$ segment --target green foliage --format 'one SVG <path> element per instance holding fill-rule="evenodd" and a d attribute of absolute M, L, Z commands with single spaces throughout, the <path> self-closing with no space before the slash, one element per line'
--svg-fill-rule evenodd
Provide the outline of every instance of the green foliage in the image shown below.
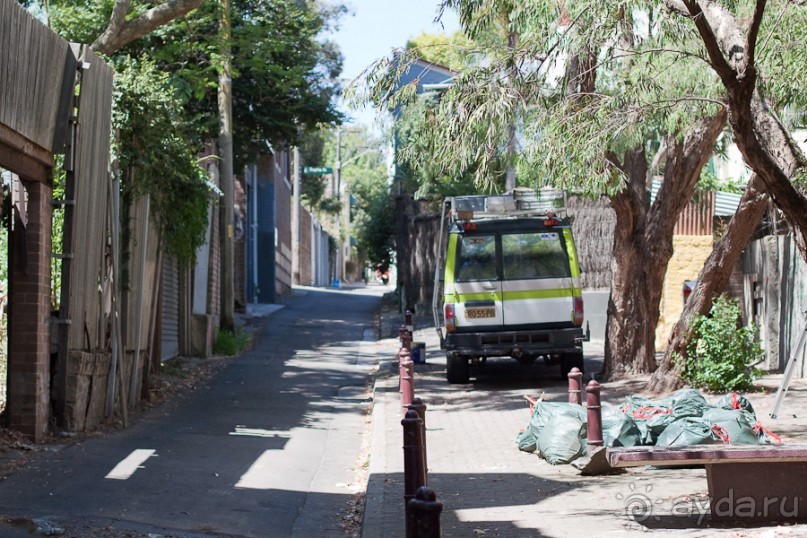
<path fill-rule="evenodd" d="M 337 46 L 321 37 L 345 12 L 340 4 L 328 5 L 310 1 L 286 0 L 233 0 L 232 5 L 233 126 L 234 130 L 233 144 L 236 170 L 249 163 L 258 152 L 266 150 L 267 144 L 278 147 L 298 144 L 301 133 L 317 129 L 320 124 L 335 124 L 342 120 L 336 108 L 335 97 L 340 90 L 339 77 L 343 60 Z M 221 63 L 218 2 L 207 2 L 184 18 L 163 27 L 129 47 L 132 54 L 148 53 L 162 70 L 170 74 L 171 83 L 202 137 L 217 137 L 219 126 L 217 96 Z"/>
<path fill-rule="evenodd" d="M 59 259 L 55 257 L 51 257 L 50 261 L 51 269 L 51 306 L 53 310 L 59 309 L 61 297 L 62 271 L 63 260 Z M 52 243 L 51 250 L 55 253 L 63 253 L 64 206 L 54 207 L 52 215 Z M 58 200 L 65 200 L 66 174 L 63 167 L 64 155 L 57 155 L 55 158 L 55 164 L 53 172 L 53 199 Z"/>
<path fill-rule="evenodd" d="M 683 379 L 694 387 L 704 388 L 713 391 L 729 391 L 748 390 L 761 373 L 755 366 L 764 356 L 758 340 L 756 326 L 741 327 L 741 311 L 736 301 L 723 295 L 714 302 L 709 316 L 699 316 L 693 321 L 694 337 L 687 348 Z"/>
<path fill-rule="evenodd" d="M 223 330 L 217 330 L 213 352 L 218 355 L 234 356 L 240 353 L 248 347 L 251 341 L 251 335 L 240 328 L 236 328 L 235 331 Z"/>
<path fill-rule="evenodd" d="M 697 191 L 702 192 L 726 192 L 730 193 L 741 194 L 743 190 L 741 185 L 730 179 L 718 178 L 712 173 L 706 170 L 705 169 L 702 173 L 697 185 Z"/>
<path fill-rule="evenodd" d="M 426 94 L 401 108 L 400 115 L 394 126 L 394 133 L 399 150 L 397 157 L 398 165 L 395 178 L 400 184 L 403 192 L 414 193 L 416 197 L 428 199 L 441 199 L 447 196 L 476 193 L 479 188 L 470 165 L 463 167 L 456 163 L 447 166 L 437 158 L 444 146 L 437 137 L 441 135 L 435 129 L 434 123 L 439 120 L 435 113 L 439 103 L 438 94 Z M 504 171 L 497 162 L 489 174 L 500 179 L 504 175 Z M 427 155 L 433 157 L 423 158 Z"/>
<path fill-rule="evenodd" d="M 475 50 L 474 45 L 460 30 L 449 35 L 443 33 L 433 34 L 423 33 L 407 42 L 406 50 L 417 50 L 419 54 L 424 60 L 458 71 L 462 70 L 469 60 L 468 51 Z"/>
<path fill-rule="evenodd" d="M 315 129 L 320 123 L 335 124 L 342 120 L 336 108 L 335 98 L 339 92 L 342 57 L 334 43 L 323 37 L 347 10 L 341 4 L 306 0 L 231 0 L 233 90 L 234 168 L 239 169 L 268 144 L 277 147 L 296 144 L 302 132 Z M 220 2 L 204 2 L 200 7 L 181 18 L 162 26 L 118 51 L 116 56 L 149 57 L 167 77 L 182 114 L 199 140 L 218 137 L 219 122 L 217 98 L 222 45 L 219 27 Z M 107 25 L 114 0 L 48 0 L 48 9 L 52 26 L 60 35 L 77 42 L 92 43 Z M 134 4 L 138 12 L 150 3 Z"/>
<path fill-rule="evenodd" d="M 187 132 L 187 125 L 182 122 L 183 115 L 168 76 L 147 59 L 118 58 L 116 62 L 117 72 L 115 80 L 113 124 L 118 133 L 116 149 L 121 169 L 130 171 L 122 185 L 124 199 L 131 201 L 135 197 L 147 194 L 151 196 L 151 206 L 165 249 L 182 260 L 190 260 L 204 240 L 207 224 L 207 211 L 210 195 L 204 170 L 197 165 L 196 156 L 200 148 L 191 142 Z"/>

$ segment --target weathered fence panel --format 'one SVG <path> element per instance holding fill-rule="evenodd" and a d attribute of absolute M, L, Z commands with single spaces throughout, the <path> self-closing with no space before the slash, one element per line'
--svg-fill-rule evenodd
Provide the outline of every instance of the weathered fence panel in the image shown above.
<path fill-rule="evenodd" d="M 807 265 L 800 256 L 792 236 L 788 235 L 768 236 L 750 243 L 743 256 L 742 263 L 745 277 L 744 310 L 747 318 L 757 323 L 760 329 L 760 336 L 766 355 L 762 367 L 772 370 L 783 370 L 795 349 L 799 338 L 805 327 L 807 304 Z M 807 370 L 805 366 L 805 350 L 797 359 L 797 366 L 793 374 L 798 377 L 805 377 Z"/>
<path fill-rule="evenodd" d="M 51 153 L 61 153 L 66 139 L 71 100 L 75 79 L 77 62 L 69 44 L 48 28 L 40 23 L 14 0 L 0 0 L 0 123 Z"/>
<path fill-rule="evenodd" d="M 107 255 L 108 238 L 110 234 L 107 216 L 110 184 L 109 165 L 109 145 L 111 129 L 112 86 L 113 72 L 97 55 L 85 49 L 81 59 L 88 67 L 82 70 L 74 169 L 74 190 L 75 205 L 73 220 L 72 236 L 73 258 L 69 284 L 70 288 L 69 317 L 71 321 L 68 343 L 70 350 L 94 350 L 106 348 L 106 325 L 101 290 L 108 275 L 107 268 L 112 264 Z"/>

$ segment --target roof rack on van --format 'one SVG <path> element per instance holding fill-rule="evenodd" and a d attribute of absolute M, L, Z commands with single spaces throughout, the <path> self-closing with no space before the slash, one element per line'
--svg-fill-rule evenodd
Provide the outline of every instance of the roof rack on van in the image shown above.
<path fill-rule="evenodd" d="M 529 188 L 517 188 L 502 195 L 472 195 L 451 197 L 446 200 L 450 207 L 452 221 L 465 221 L 481 219 L 496 218 L 518 217 L 544 215 L 548 213 L 557 213 L 564 210 L 564 198 L 562 192 L 550 187 L 544 187 L 537 191 Z"/>

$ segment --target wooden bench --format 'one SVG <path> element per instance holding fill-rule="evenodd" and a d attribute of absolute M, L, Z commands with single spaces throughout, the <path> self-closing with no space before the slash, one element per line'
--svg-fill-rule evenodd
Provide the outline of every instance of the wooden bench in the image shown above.
<path fill-rule="evenodd" d="M 807 521 L 807 445 L 695 445 L 693 446 L 669 447 L 648 446 L 608 448 L 606 455 L 611 467 L 627 467 L 652 465 L 663 466 L 680 466 L 705 465 L 712 522 L 780 522 Z"/>

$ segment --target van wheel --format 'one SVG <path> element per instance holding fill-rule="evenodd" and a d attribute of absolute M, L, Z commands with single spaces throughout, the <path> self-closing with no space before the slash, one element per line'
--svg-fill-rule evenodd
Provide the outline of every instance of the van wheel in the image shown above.
<path fill-rule="evenodd" d="M 567 379 L 568 375 L 572 368 L 578 368 L 583 374 L 584 370 L 583 351 L 565 354 L 561 358 L 561 375 L 562 379 Z"/>
<path fill-rule="evenodd" d="M 447 355 L 447 381 L 451 384 L 464 384 L 469 382 L 469 366 L 468 357 L 461 355 Z"/>

